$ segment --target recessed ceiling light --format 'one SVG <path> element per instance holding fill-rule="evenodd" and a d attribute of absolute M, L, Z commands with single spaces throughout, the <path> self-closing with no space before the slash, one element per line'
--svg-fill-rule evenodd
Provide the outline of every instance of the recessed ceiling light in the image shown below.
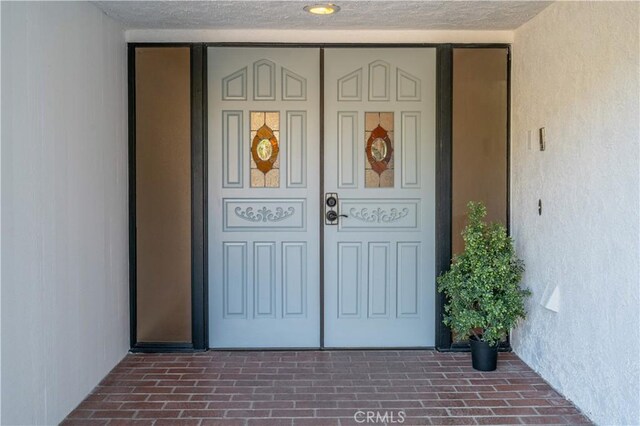
<path fill-rule="evenodd" d="M 328 4 L 317 4 L 305 6 L 304 10 L 312 14 L 319 15 L 329 15 L 338 12 L 340 9 L 340 7 L 334 4 L 326 3 Z"/>

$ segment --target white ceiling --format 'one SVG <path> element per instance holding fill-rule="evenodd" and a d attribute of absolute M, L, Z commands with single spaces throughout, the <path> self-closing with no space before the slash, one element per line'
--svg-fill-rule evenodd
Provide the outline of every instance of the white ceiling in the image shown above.
<path fill-rule="evenodd" d="M 512 30 L 531 19 L 551 3 L 546 1 L 393 1 L 332 1 L 341 7 L 341 12 L 328 16 L 314 16 L 303 11 L 303 7 L 314 1 L 272 1 L 268 0 L 248 1 L 243 0 L 225 1 L 197 1 L 181 0 L 177 1 L 96 1 L 92 2 L 108 15 L 123 23 L 127 29 L 320 29 L 452 30 Z"/>

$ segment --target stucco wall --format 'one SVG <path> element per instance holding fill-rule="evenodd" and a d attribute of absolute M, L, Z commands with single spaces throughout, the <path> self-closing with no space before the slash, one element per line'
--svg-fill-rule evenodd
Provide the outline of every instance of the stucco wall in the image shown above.
<path fill-rule="evenodd" d="M 126 34 L 127 42 L 243 42 L 248 43 L 261 42 L 284 43 L 511 43 L 513 39 L 513 31 L 509 30 L 383 30 L 376 29 L 368 30 L 317 30 L 309 29 L 305 30 L 255 29 L 249 31 L 242 29 L 203 29 L 199 30 L 191 29 L 176 30 L 164 29 L 127 29 Z"/>
<path fill-rule="evenodd" d="M 2 323 L 2 424 L 56 424 L 65 417 L 128 351 L 128 276 L 126 47 L 122 28 L 89 3 L 1 3 L 2 107 L 2 205 Z"/>
<path fill-rule="evenodd" d="M 524 284 L 534 291 L 528 305 L 529 319 L 513 333 L 513 347 L 519 356 L 598 424 L 640 424 L 640 399 L 639 206 L 639 95 L 640 91 L 639 40 L 640 3 L 557 2 L 516 31 L 513 51 L 512 228 L 519 254 L 527 263 Z M 559 312 L 550 311 L 541 305 L 544 294 L 556 286 L 560 289 Z M 536 130 L 546 126 L 547 146 L 545 153 L 538 151 Z M 543 202 L 542 216 L 537 215 L 538 198 Z M 529 130 L 533 136 L 529 147 Z"/>

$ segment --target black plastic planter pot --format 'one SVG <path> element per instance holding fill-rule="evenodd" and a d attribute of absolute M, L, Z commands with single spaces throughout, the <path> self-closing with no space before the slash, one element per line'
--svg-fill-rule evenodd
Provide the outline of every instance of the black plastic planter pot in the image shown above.
<path fill-rule="evenodd" d="M 472 358 L 472 365 L 474 369 L 481 371 L 492 371 L 496 370 L 497 364 L 498 349 L 497 345 L 491 346 L 486 342 L 478 340 L 474 337 L 470 337 L 470 342 Z"/>

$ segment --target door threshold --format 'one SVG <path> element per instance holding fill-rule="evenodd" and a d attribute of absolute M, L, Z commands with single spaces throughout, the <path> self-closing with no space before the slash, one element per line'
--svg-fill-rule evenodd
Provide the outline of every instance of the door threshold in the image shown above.
<path fill-rule="evenodd" d="M 265 351 L 263 352 L 272 351 L 318 351 L 323 349 L 319 347 L 251 347 L 241 348 L 233 347 L 221 348 L 215 347 L 217 348 L 209 348 L 208 351 L 221 351 L 242 352 L 246 352 Z"/>
<path fill-rule="evenodd" d="M 416 346 L 410 347 L 403 346 L 399 347 L 325 347 L 321 350 L 334 351 L 399 351 L 422 350 L 436 350 L 435 346 Z"/>
<path fill-rule="evenodd" d="M 243 348 L 209 348 L 208 351 L 216 352 L 217 351 L 246 352 L 251 352 L 262 351 L 266 352 L 273 351 L 350 351 L 399 351 L 422 350 L 436 350 L 435 346 L 417 346 L 413 347 L 312 347 L 314 348 L 306 347 L 265 347 Z"/>

